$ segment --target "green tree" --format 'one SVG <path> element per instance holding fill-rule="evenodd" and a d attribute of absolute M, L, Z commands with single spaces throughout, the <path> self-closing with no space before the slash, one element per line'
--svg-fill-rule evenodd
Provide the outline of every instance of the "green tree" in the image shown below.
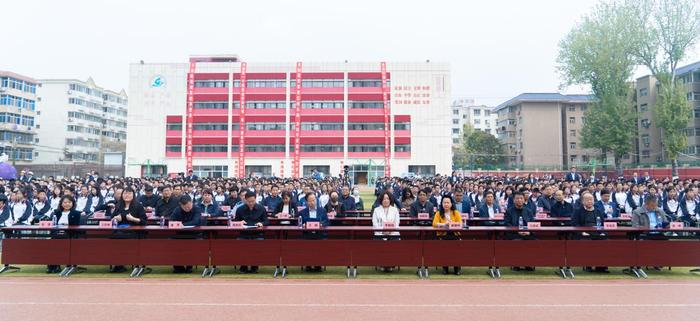
<path fill-rule="evenodd" d="M 635 19 L 629 5 L 617 2 L 599 4 L 575 26 L 561 42 L 558 60 L 558 69 L 564 80 L 564 85 L 589 85 L 596 100 L 586 111 L 581 135 L 583 147 L 597 149 L 604 153 L 612 153 L 618 175 L 622 174 L 621 158 L 630 152 L 636 131 L 636 111 L 632 99 L 633 92 L 630 82 L 635 66 L 636 59 L 631 53 L 629 38 L 633 31 L 630 26 Z"/>
<path fill-rule="evenodd" d="M 687 53 L 697 42 L 700 35 L 700 11 L 697 0 L 633 0 L 635 22 L 633 26 L 634 30 L 631 39 L 633 53 L 639 63 L 647 67 L 657 80 L 659 85 L 658 89 L 657 102 L 653 110 L 656 126 L 661 129 L 663 147 L 672 164 L 672 176 L 678 177 L 678 158 L 683 149 L 687 148 L 687 141 L 685 131 L 692 116 L 692 106 L 686 98 L 686 91 L 682 82 L 678 81 L 676 70 L 680 61 L 686 57 Z"/>
<path fill-rule="evenodd" d="M 504 163 L 503 146 L 496 137 L 483 131 L 474 129 L 471 125 L 465 124 L 463 128 L 463 134 L 462 143 L 459 149 L 458 163 L 464 167 L 481 167 L 498 165 Z"/>

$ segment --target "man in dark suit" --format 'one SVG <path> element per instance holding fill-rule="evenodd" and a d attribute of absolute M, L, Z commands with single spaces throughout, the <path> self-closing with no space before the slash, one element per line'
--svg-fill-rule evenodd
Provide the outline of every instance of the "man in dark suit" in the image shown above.
<path fill-rule="evenodd" d="M 256 202 L 257 194 L 253 191 L 248 191 L 245 195 L 245 204 L 237 209 L 235 215 L 235 221 L 242 221 L 244 225 L 251 226 L 255 226 L 258 228 L 269 225 L 266 211 L 264 207 Z M 264 236 L 263 231 L 242 231 L 240 235 L 240 239 L 249 239 L 262 240 Z M 257 273 L 258 269 L 258 266 L 252 266 L 249 270 L 248 266 L 241 266 L 239 270 L 243 273 Z"/>
<path fill-rule="evenodd" d="M 580 183 L 582 179 L 581 175 L 578 173 L 577 172 L 577 168 L 574 166 L 572 166 L 569 173 L 568 172 L 565 178 L 566 181 L 576 181 Z"/>
<path fill-rule="evenodd" d="M 200 226 L 202 223 L 201 216 L 201 212 L 199 208 L 193 205 L 193 202 L 189 195 L 183 195 L 179 200 L 179 206 L 174 209 L 170 217 L 170 221 L 179 221 L 185 226 Z M 192 266 L 173 266 L 173 273 L 192 273 Z M 185 238 L 197 238 L 202 235 L 191 235 L 191 234 L 184 237 Z M 177 238 L 183 238 L 183 234 L 178 236 Z"/>
<path fill-rule="evenodd" d="M 198 176 L 193 174 L 193 170 L 191 169 L 189 170 L 188 171 L 188 175 L 184 178 L 188 181 L 194 181 L 198 180 Z"/>

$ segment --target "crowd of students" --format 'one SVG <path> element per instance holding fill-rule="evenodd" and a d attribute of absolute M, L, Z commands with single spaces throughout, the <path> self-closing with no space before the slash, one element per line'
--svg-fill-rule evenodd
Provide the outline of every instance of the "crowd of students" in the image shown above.
<path fill-rule="evenodd" d="M 401 214 L 416 217 L 426 214 L 433 222 L 416 220 L 414 224 L 442 227 L 467 217 L 495 218 L 503 214 L 503 219 L 486 223 L 519 226 L 535 220 L 536 213 L 547 213 L 553 217 L 570 217 L 563 225 L 584 226 L 600 225 L 603 220 L 630 214 L 633 227 L 667 227 L 673 221 L 695 226 L 700 218 L 700 199 L 697 190 L 700 183 L 698 179 L 657 179 L 647 175 L 598 180 L 591 176 L 586 179 L 574 169 L 562 177 L 512 177 L 507 175 L 499 177 L 452 175 L 421 178 L 379 178 L 374 187 L 374 201 L 366 210 L 358 186 L 349 186 L 339 177 L 277 178 L 199 178 L 193 175 L 174 178 L 156 178 L 102 177 L 93 172 L 81 178 L 36 178 L 23 172 L 17 180 L 0 180 L 0 225 L 35 224 L 42 220 L 52 220 L 59 224 L 75 225 L 84 224 L 93 213 L 102 211 L 122 225 L 146 225 L 148 212 L 193 226 L 207 224 L 203 217 L 231 216 L 232 220 L 242 221 L 247 225 L 265 226 L 269 224 L 268 216 L 301 217 L 303 223 L 318 222 L 322 226 L 330 225 L 329 212 L 338 217 L 365 210 L 371 213 L 373 226 L 381 230 L 388 224 L 399 227 Z M 399 230 L 374 232 L 375 239 L 392 240 L 401 238 Z M 442 230 L 435 234 L 438 239 L 453 240 L 461 238 L 459 231 Z M 506 234 L 509 239 L 524 239 L 535 238 L 529 231 Z M 304 237 L 310 239 L 325 239 L 325 233 L 320 230 L 304 232 Z M 263 237 L 263 232 L 251 230 L 241 233 L 243 238 L 258 239 Z M 580 238 L 600 238 L 605 236 L 595 233 L 580 233 Z M 241 267 L 242 272 L 256 272 L 258 267 Z M 177 272 L 190 272 L 192 267 L 176 267 Z M 455 267 L 453 273 L 460 274 L 459 267 Z M 56 272 L 57 267 L 50 267 L 50 272 Z M 649 237 L 661 237 L 650 232 Z"/>

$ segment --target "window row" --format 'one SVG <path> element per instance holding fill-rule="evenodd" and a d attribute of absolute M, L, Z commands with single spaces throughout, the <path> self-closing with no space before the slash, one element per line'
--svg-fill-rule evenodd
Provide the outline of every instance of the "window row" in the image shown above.
<path fill-rule="evenodd" d="M 34 100 L 26 99 L 27 98 L 18 97 L 11 95 L 0 95 L 0 105 L 10 106 L 27 109 L 33 111 L 35 110 L 36 104 Z"/>
<path fill-rule="evenodd" d="M 36 89 L 37 85 L 33 83 L 28 82 L 11 77 L 0 77 L 0 87 L 6 88 L 10 88 L 30 93 L 36 93 Z"/>

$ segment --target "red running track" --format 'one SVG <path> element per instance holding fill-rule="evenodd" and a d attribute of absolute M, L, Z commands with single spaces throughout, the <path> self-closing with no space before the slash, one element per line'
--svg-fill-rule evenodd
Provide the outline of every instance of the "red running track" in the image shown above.
<path fill-rule="evenodd" d="M 700 281 L 660 281 L 638 280 L 595 281 L 512 281 L 498 280 L 476 281 L 385 280 L 379 281 L 349 280 L 345 281 L 303 280 L 232 280 L 198 279 L 193 280 L 153 279 L 125 280 L 113 279 L 17 278 L 0 279 L 0 321 L 15 320 L 87 320 L 91 321 L 114 320 L 188 320 L 193 321 L 218 320 L 500 320 L 700 320 Z"/>

